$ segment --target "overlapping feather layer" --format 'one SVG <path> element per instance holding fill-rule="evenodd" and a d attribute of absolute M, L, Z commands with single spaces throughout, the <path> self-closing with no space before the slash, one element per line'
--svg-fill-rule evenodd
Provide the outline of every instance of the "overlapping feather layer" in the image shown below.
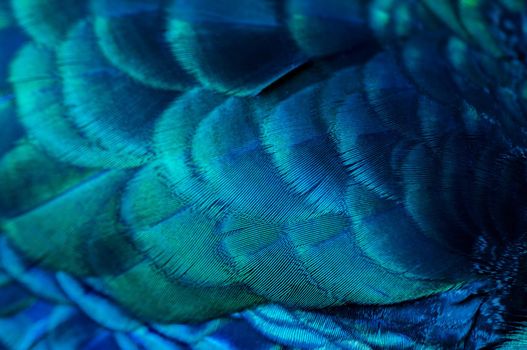
<path fill-rule="evenodd" d="M 90 0 L 13 0 L 0 6 L 0 36 L 7 44 L 1 48 L 0 147 L 0 330 L 0 344 L 8 348 L 159 349 L 199 348 L 299 348 L 394 349 L 477 348 L 491 344 L 507 348 L 526 340 L 521 329 L 508 344 L 503 342 L 521 317 L 524 264 L 526 118 L 524 3 L 520 1 L 260 0 Z"/>

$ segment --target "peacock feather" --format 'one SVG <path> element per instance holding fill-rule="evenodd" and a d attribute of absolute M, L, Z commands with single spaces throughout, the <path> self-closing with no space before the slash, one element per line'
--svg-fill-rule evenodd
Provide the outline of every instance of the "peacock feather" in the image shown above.
<path fill-rule="evenodd" d="M 527 342 L 527 2 L 515 0 L 0 0 L 0 349 L 99 349 L 118 350 L 167 349 L 522 349 Z"/>

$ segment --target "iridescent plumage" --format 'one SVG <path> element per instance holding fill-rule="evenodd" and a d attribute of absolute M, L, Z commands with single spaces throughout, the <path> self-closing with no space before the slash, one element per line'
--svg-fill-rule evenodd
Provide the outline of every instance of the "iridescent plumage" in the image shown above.
<path fill-rule="evenodd" d="M 513 0 L 246 0 L 2 0 L 0 12 L 0 345 L 10 349 L 288 349 L 445 349 L 516 348 L 527 342 L 525 298 L 527 203 L 527 104 L 526 67 L 527 3 Z"/>

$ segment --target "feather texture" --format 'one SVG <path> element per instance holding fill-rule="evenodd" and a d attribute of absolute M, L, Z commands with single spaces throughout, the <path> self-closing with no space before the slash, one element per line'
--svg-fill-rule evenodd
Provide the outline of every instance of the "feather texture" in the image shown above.
<path fill-rule="evenodd" d="M 87 0 L 73 1 L 0 1 L 0 320 L 0 348 L 15 349 L 329 349 L 447 349 L 516 348 L 525 342 L 525 228 L 527 224 L 525 38 L 526 7 L 523 1 L 264 0 L 250 1 L 220 0 Z"/>

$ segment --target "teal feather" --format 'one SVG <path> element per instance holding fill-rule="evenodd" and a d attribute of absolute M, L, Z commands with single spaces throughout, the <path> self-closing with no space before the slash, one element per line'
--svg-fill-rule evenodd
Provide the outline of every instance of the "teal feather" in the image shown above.
<path fill-rule="evenodd" d="M 328 132 L 321 108 L 324 102 L 319 101 L 317 97 L 320 93 L 320 86 L 314 86 L 297 93 L 278 104 L 273 112 L 262 123 L 262 138 L 265 148 L 271 155 L 274 163 L 280 174 L 289 187 L 302 195 L 321 212 L 334 211 L 342 211 L 344 207 L 342 196 L 345 190 L 346 178 L 345 169 L 340 159 L 335 145 Z"/>
<path fill-rule="evenodd" d="M 514 348 L 525 340 L 525 264 L 527 112 L 525 6 L 522 1 L 334 0 L 327 1 L 93 0 L 69 1 L 0 1 L 0 297 L 0 348 L 17 349 L 239 349 L 333 348 L 356 349 Z"/>
<path fill-rule="evenodd" d="M 167 38 L 179 63 L 203 85 L 210 86 L 221 92 L 245 96 L 256 94 L 277 79 L 304 63 L 306 58 L 296 47 L 293 40 L 288 36 L 285 20 L 280 13 L 280 2 L 271 0 L 258 0 L 246 8 L 240 7 L 238 2 L 232 1 L 211 2 L 207 0 L 199 1 L 175 1 L 170 10 L 170 19 L 168 26 Z"/>
<path fill-rule="evenodd" d="M 194 79 L 176 63 L 172 55 L 168 44 L 163 37 L 163 30 L 159 30 L 158 25 L 163 21 L 164 13 L 162 5 L 152 1 L 146 1 L 137 4 L 135 9 L 125 1 L 123 5 L 126 10 L 126 14 L 114 13 L 116 5 L 115 1 L 94 1 L 94 13 L 96 18 L 93 24 L 99 45 L 102 52 L 108 60 L 122 71 L 143 84 L 154 88 L 174 90 L 187 90 L 195 84 Z"/>
<path fill-rule="evenodd" d="M 368 8 L 366 1 L 324 1 L 316 0 L 307 2 L 299 0 L 290 0 L 286 4 L 288 26 L 291 34 L 300 49 L 309 56 L 324 56 L 357 50 L 358 47 L 375 39 L 366 19 Z"/>
<path fill-rule="evenodd" d="M 24 29 L 31 37 L 36 42 L 51 47 L 55 48 L 62 42 L 72 26 L 86 15 L 88 11 L 87 6 L 88 1 L 66 0 L 68 1 L 57 0 L 53 1 L 39 0 L 10 0 L 10 4 L 13 11 L 12 13 L 20 27 Z"/>
<path fill-rule="evenodd" d="M 111 65 L 100 52 L 93 29 L 88 22 L 82 22 L 75 26 L 69 34 L 68 38 L 61 46 L 58 52 L 58 62 L 63 83 L 64 103 L 68 110 L 68 115 L 76 126 L 82 130 L 91 142 L 100 144 L 104 148 L 112 150 L 125 158 L 121 162 L 127 163 L 131 166 L 137 166 L 142 164 L 152 157 L 152 151 L 150 141 L 154 120 L 176 95 L 169 92 L 158 92 L 135 82 Z"/>

